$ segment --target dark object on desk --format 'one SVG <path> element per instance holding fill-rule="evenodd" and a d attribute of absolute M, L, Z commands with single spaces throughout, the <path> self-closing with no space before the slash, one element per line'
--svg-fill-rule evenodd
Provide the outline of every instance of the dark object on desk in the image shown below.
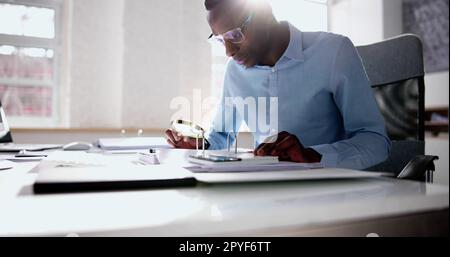
<path fill-rule="evenodd" d="M 165 188 L 195 186 L 197 181 L 189 172 L 183 169 L 172 168 L 172 170 L 156 165 L 150 169 L 145 166 L 133 166 L 135 165 L 117 167 L 116 165 L 105 166 L 97 164 L 81 163 L 77 161 L 70 162 L 66 161 L 44 160 L 31 171 L 38 174 L 38 176 L 33 186 L 34 193 L 38 194 L 61 193 L 90 192 L 106 191 L 141 190 L 157 188 Z"/>
<path fill-rule="evenodd" d="M 188 178 L 164 180 L 151 180 L 129 181 L 110 181 L 88 182 L 55 183 L 36 182 L 33 186 L 33 190 L 35 194 L 43 194 L 66 193 L 98 192 L 115 191 L 138 190 L 145 190 L 157 188 L 189 187 L 197 185 L 197 179 L 193 178 Z"/>
<path fill-rule="evenodd" d="M 385 119 L 387 132 L 392 142 L 391 154 L 386 161 L 367 170 L 371 171 L 384 171 L 394 173 L 397 177 L 409 162 L 408 170 L 413 170 L 417 173 L 421 173 L 424 176 L 406 176 L 399 178 L 415 179 L 419 177 L 426 181 L 429 177 L 432 181 L 432 175 L 424 175 L 432 172 L 426 170 L 436 158 L 414 158 L 425 155 L 425 91 L 423 53 L 423 47 L 420 38 L 411 34 L 407 34 L 370 45 L 357 47 L 373 89 L 381 111 Z"/>
<path fill-rule="evenodd" d="M 11 132 L 9 131 L 2 137 L 0 137 L 0 143 L 12 143 L 13 141 L 11 134 Z M 1 123 L 1 118 L 0 121 Z"/>
<path fill-rule="evenodd" d="M 431 175 L 431 172 L 435 171 L 434 161 L 440 159 L 436 156 L 417 156 L 409 162 L 402 172 L 398 176 L 399 179 L 406 179 L 420 181 L 429 181 L 430 183 L 434 182 L 432 177 L 425 177 Z M 428 171 L 424 174 L 422 171 L 424 170 Z"/>

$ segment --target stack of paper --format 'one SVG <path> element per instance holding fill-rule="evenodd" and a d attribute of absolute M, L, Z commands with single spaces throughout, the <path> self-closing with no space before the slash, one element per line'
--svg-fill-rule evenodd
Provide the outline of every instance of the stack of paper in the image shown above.
<path fill-rule="evenodd" d="M 185 167 L 192 172 L 200 173 L 219 172 L 249 172 L 253 171 L 258 172 L 263 171 L 275 171 L 294 170 L 315 169 L 324 167 L 320 163 L 308 164 L 285 162 L 280 162 L 278 157 L 274 156 L 255 156 L 252 151 L 244 151 L 235 153 L 224 151 L 208 151 L 208 153 L 197 155 L 190 155 L 188 159 L 191 165 Z"/>
<path fill-rule="evenodd" d="M 199 165 L 204 166 L 222 166 L 226 167 L 237 166 L 246 166 L 267 165 L 280 163 L 278 157 L 268 156 L 255 156 L 251 155 L 246 157 L 242 155 L 230 156 L 209 154 L 207 155 L 195 155 L 189 157 L 189 162 Z"/>
<path fill-rule="evenodd" d="M 262 164 L 250 165 L 246 163 L 240 165 L 236 164 L 230 165 L 219 165 L 215 166 L 211 165 L 194 165 L 186 167 L 189 171 L 196 173 L 230 173 L 251 172 L 286 171 L 295 171 L 304 170 L 319 169 L 324 167 L 319 163 L 315 163 L 307 164 L 303 163 L 281 162 L 276 163 L 268 164 Z"/>
<path fill-rule="evenodd" d="M 137 165 L 132 162 L 138 156 L 116 156 L 79 152 L 55 152 L 33 169 L 38 176 L 33 186 L 34 193 L 80 192 L 99 191 L 122 190 L 142 189 L 166 187 L 195 186 L 197 182 L 191 173 L 181 167 L 170 165 L 157 165 L 147 166 Z"/>
<path fill-rule="evenodd" d="M 98 145 L 101 149 L 108 150 L 133 150 L 139 149 L 162 148 L 171 148 L 164 137 L 124 137 L 122 138 L 106 138 L 98 140 Z"/>
<path fill-rule="evenodd" d="M 22 150 L 33 151 L 41 151 L 48 150 L 57 149 L 62 147 L 62 145 L 54 144 L 23 144 L 7 143 L 4 143 L 0 144 L 0 152 L 18 152 Z"/>
<path fill-rule="evenodd" d="M 277 171 L 255 172 L 247 172 L 231 173 L 227 172 L 219 173 L 195 173 L 195 177 L 197 181 L 205 183 L 239 183 L 262 182 L 291 181 L 302 181 L 325 180 L 352 179 L 373 178 L 393 175 L 384 173 L 360 171 L 343 169 L 328 169 L 324 168 L 322 169 L 299 169 L 288 171 Z"/>
<path fill-rule="evenodd" d="M 33 187 L 35 193 L 82 192 L 94 191 L 144 189 L 165 187 L 194 186 L 199 182 L 206 183 L 228 183 L 284 181 L 321 180 L 367 178 L 383 176 L 384 174 L 378 173 L 339 169 L 319 169 L 321 164 L 304 164 L 280 162 L 275 164 L 234 166 L 194 166 L 183 168 L 185 162 L 169 162 L 158 165 L 137 165 L 132 162 L 140 155 L 129 155 L 117 156 L 80 152 L 54 152 L 33 169 L 39 175 Z M 181 159 L 187 152 L 171 150 L 171 154 L 178 155 Z M 5 168 L 9 167 L 10 163 L 5 163 Z"/>

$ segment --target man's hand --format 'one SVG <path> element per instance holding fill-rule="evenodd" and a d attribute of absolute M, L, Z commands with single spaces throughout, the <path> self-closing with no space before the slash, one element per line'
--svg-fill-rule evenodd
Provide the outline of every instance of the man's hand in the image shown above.
<path fill-rule="evenodd" d="M 170 129 L 168 129 L 165 133 L 167 137 L 167 142 L 171 145 L 176 148 L 183 149 L 196 149 L 196 139 L 194 138 L 188 137 L 184 137 L 180 134 Z M 203 148 L 202 147 L 202 140 L 200 137 L 198 141 L 199 143 L 199 149 Z"/>
<path fill-rule="evenodd" d="M 287 132 L 282 132 L 275 136 L 270 137 L 256 149 L 255 148 L 254 154 L 257 156 L 278 156 L 280 159 L 280 161 L 288 161 L 302 163 L 316 163 L 321 161 L 322 156 L 311 148 L 304 148 L 304 147 L 296 136 L 291 134 Z"/>

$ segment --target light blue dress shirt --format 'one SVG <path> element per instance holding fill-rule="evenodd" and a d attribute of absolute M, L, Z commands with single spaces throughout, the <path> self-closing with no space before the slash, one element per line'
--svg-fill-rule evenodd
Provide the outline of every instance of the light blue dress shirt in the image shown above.
<path fill-rule="evenodd" d="M 226 112 L 226 97 L 254 98 L 258 105 L 258 97 L 278 98 L 278 117 L 277 132 L 286 131 L 297 136 L 304 147 L 311 147 L 322 155 L 322 164 L 326 167 L 361 169 L 369 168 L 387 159 L 390 151 L 391 142 L 386 135 L 384 120 L 380 112 L 358 53 L 351 41 L 347 37 L 324 32 L 302 32 L 290 24 L 290 41 L 287 49 L 274 67 L 260 66 L 245 68 L 233 60 L 229 61 L 225 77 L 222 99 L 207 138 L 211 145 L 210 149 L 226 149 L 229 129 L 225 129 L 231 122 L 235 132 L 244 121 L 248 124 L 248 113 Z M 255 139 L 255 145 L 261 143 L 268 134 L 259 132 L 257 128 L 250 128 Z M 269 104 L 266 102 L 267 116 L 269 120 Z M 231 142 L 235 141 L 232 135 Z"/>

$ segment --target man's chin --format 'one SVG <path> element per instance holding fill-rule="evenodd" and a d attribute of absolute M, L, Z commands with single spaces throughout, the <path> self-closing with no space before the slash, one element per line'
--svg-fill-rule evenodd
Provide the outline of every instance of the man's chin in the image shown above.
<path fill-rule="evenodd" d="M 255 66 L 257 64 L 254 61 L 247 59 L 246 60 L 242 62 L 238 62 L 238 64 L 245 67 L 246 68 L 250 68 Z"/>

